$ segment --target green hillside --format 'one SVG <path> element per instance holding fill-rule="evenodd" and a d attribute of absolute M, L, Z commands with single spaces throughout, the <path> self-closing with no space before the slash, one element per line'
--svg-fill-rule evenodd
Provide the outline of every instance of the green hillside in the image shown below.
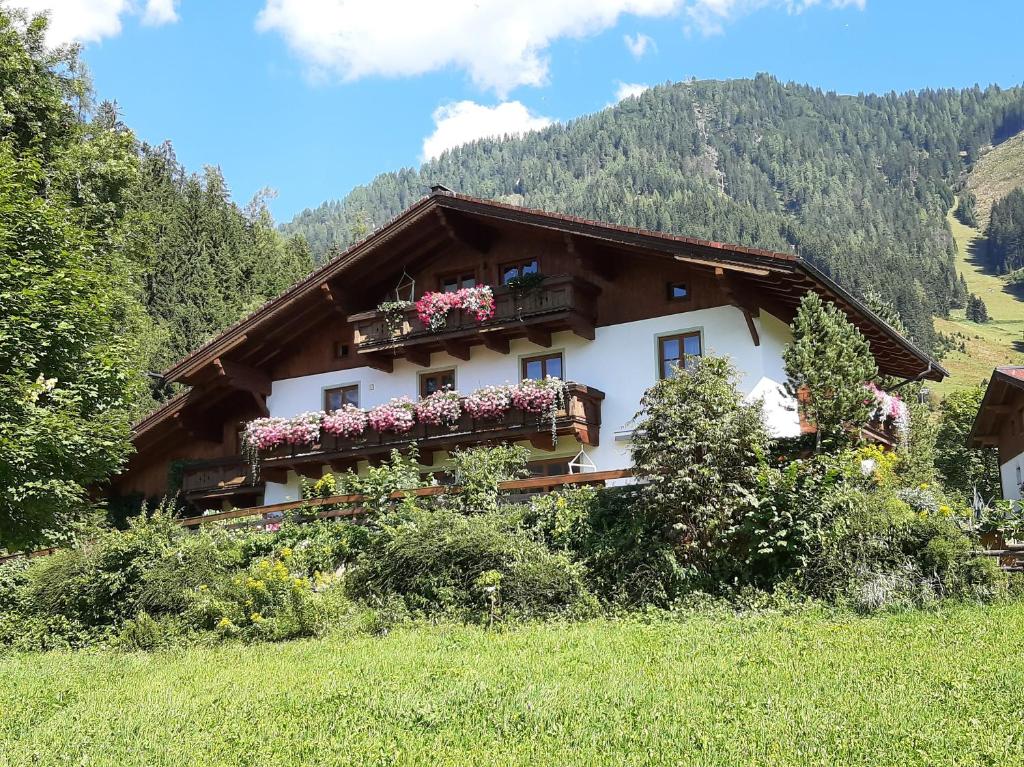
<path fill-rule="evenodd" d="M 659 86 L 601 112 L 517 138 L 481 140 L 449 151 L 418 169 L 386 173 L 343 198 L 300 213 L 284 230 L 305 235 L 318 258 L 349 243 L 368 224 L 377 227 L 423 195 L 431 183 L 442 183 L 461 192 L 623 224 L 802 253 L 858 294 L 877 292 L 897 307 L 906 326 L 921 345 L 935 346 L 931 318 L 963 305 L 966 297 L 955 267 L 955 248 L 945 220 L 962 173 L 985 149 L 1024 129 L 1024 89 L 979 88 L 898 94 L 843 96 L 761 75 L 752 80 L 694 81 Z"/>
<path fill-rule="evenodd" d="M 1005 197 L 1009 192 L 1018 187 L 1024 186 L 1024 132 L 1021 132 L 994 147 L 981 156 L 967 177 L 966 187 L 974 194 L 977 200 L 976 208 L 978 216 L 979 228 L 985 229 L 993 203 Z"/>
<path fill-rule="evenodd" d="M 945 382 L 932 386 L 940 392 L 973 386 L 987 379 L 995 366 L 1011 364 L 1024 364 L 1024 303 L 1021 299 L 1021 289 L 1010 285 L 1004 277 L 997 276 L 988 271 L 984 262 L 984 237 L 978 229 L 966 226 L 950 214 L 948 220 L 958 247 L 956 266 L 958 272 L 964 276 L 968 291 L 982 298 L 990 316 L 989 322 L 982 324 L 966 321 L 964 309 L 953 310 L 947 318 L 937 318 L 935 324 L 937 331 L 953 337 L 962 347 L 949 352 L 942 360 L 951 375 Z"/>

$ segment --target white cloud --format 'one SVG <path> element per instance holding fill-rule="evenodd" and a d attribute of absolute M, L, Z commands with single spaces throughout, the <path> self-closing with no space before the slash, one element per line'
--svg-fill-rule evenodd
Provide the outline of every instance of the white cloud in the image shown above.
<path fill-rule="evenodd" d="M 648 17 L 667 15 L 680 10 L 687 0 L 461 0 L 442 3 L 413 0 L 267 0 L 257 20 L 258 30 L 279 32 L 297 55 L 307 60 L 316 74 L 335 74 L 348 81 L 371 75 L 395 77 L 417 75 L 449 67 L 465 70 L 478 87 L 495 90 L 502 97 L 517 86 L 545 84 L 548 74 L 547 49 L 556 39 L 585 37 L 612 28 L 623 14 Z"/>
<path fill-rule="evenodd" d="M 103 38 L 119 35 L 122 29 L 122 16 L 141 14 L 144 24 L 159 25 L 176 21 L 178 17 L 175 8 L 178 0 L 146 0 L 145 4 L 131 0 L 14 0 L 12 5 L 24 8 L 33 14 L 49 11 L 50 24 L 47 34 L 47 41 L 51 46 L 74 42 L 96 42 Z"/>
<path fill-rule="evenodd" d="M 153 26 L 177 22 L 179 19 L 176 9 L 178 0 L 147 0 L 142 20 L 142 23 Z"/>
<path fill-rule="evenodd" d="M 544 128 L 553 123 L 550 118 L 532 114 L 526 106 L 518 101 L 507 101 L 492 107 L 465 100 L 438 107 L 433 114 L 435 131 L 423 141 L 422 157 L 424 161 L 437 157 L 445 150 L 480 138 L 519 134 Z"/>
<path fill-rule="evenodd" d="M 653 51 L 657 49 L 655 42 L 650 36 L 642 33 L 637 33 L 634 37 L 626 33 L 623 37 L 624 41 L 627 48 L 634 57 L 638 59 L 642 58 L 649 50 Z"/>
<path fill-rule="evenodd" d="M 689 35 L 694 27 L 706 36 L 722 34 L 726 24 L 746 15 L 765 8 L 782 9 L 791 15 L 797 15 L 812 7 L 820 5 L 835 9 L 841 9 L 852 7 L 863 10 L 868 0 L 693 0 L 685 5 L 685 14 L 692 23 L 684 29 Z"/>
<path fill-rule="evenodd" d="M 651 87 L 649 85 L 641 83 L 631 83 L 619 82 L 615 96 L 615 102 L 617 103 L 627 98 L 637 97 Z"/>

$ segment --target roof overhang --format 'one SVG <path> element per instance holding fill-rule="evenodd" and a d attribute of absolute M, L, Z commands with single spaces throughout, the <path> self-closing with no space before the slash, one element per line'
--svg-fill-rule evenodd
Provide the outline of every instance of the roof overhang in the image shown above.
<path fill-rule="evenodd" d="M 995 369 L 989 381 L 967 439 L 967 445 L 972 448 L 995 447 L 998 443 L 999 425 L 1009 412 L 1009 401 L 1016 393 L 1024 390 L 1024 367 L 1002 367 Z"/>

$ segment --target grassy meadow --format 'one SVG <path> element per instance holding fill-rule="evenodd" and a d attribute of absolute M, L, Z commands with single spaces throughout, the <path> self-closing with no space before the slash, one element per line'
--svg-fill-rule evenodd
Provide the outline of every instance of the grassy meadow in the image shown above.
<path fill-rule="evenodd" d="M 0 765 L 329 765 L 868 765 L 1015 765 L 1024 763 L 1024 604 L 1004 604 L 867 617 L 825 613 L 705 614 L 652 622 L 600 620 L 574 624 L 544 623 L 494 631 L 462 626 L 413 626 L 379 637 L 356 634 L 278 644 L 201 646 L 151 654 L 121 654 L 110 651 L 13 655 L 0 659 Z"/>

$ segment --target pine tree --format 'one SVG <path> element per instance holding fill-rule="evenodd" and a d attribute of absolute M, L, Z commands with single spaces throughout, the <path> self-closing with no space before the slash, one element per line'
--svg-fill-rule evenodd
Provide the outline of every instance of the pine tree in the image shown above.
<path fill-rule="evenodd" d="M 975 294 L 971 293 L 968 298 L 965 315 L 968 320 L 981 324 L 986 323 L 989 319 L 987 308 L 983 300 Z"/>
<path fill-rule="evenodd" d="M 847 319 L 844 313 L 829 301 L 826 305 L 816 293 L 808 292 L 803 298 L 792 324 L 793 342 L 784 350 L 783 357 L 788 379 L 785 390 L 796 399 L 803 417 L 816 431 L 816 451 L 843 447 L 858 437 L 860 427 L 868 421 L 873 409 L 865 394 L 864 384 L 877 376 L 877 369 L 867 340 Z"/>

